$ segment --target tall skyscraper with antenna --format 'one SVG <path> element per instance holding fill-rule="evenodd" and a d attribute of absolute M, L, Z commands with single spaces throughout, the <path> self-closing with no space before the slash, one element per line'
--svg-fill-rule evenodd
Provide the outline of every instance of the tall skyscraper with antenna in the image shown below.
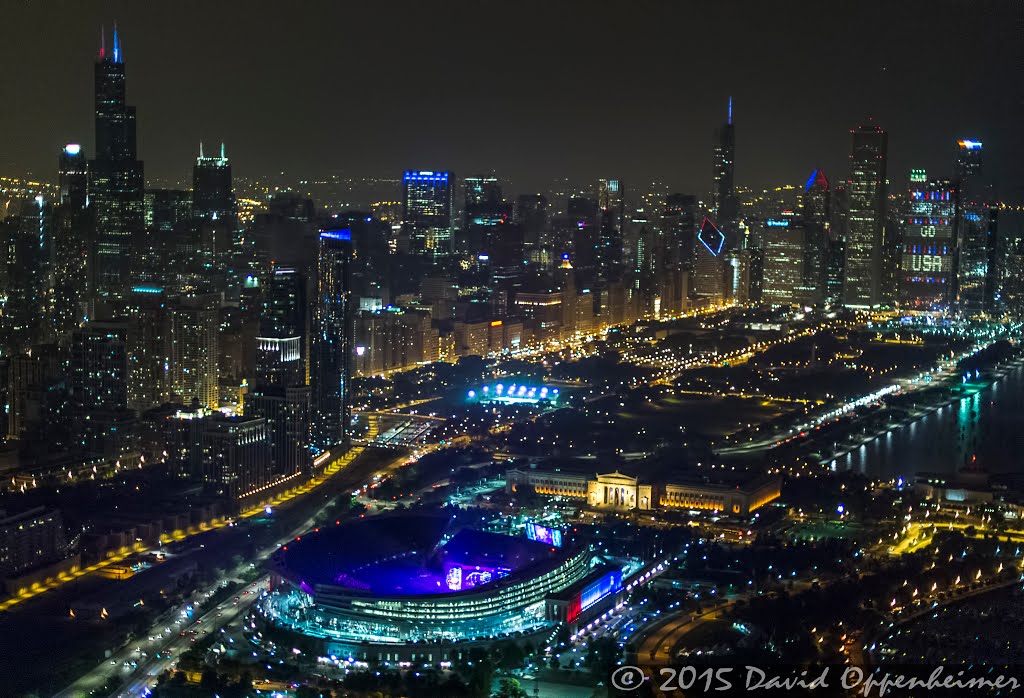
<path fill-rule="evenodd" d="M 95 105 L 95 158 L 90 164 L 90 198 L 95 218 L 95 233 L 90 256 L 92 296 L 115 296 L 122 293 L 129 281 L 130 258 L 133 242 L 144 230 L 144 179 L 143 164 L 137 157 L 135 108 L 126 104 L 125 83 L 125 68 L 118 29 L 114 24 L 112 51 L 107 51 L 105 35 L 101 30 L 101 45 L 94 69 Z"/>
<path fill-rule="evenodd" d="M 713 154 L 713 174 L 714 184 L 712 194 L 712 207 L 717 227 L 726 237 L 725 249 L 732 249 L 738 246 L 738 232 L 737 228 L 738 208 L 734 178 L 735 150 L 735 127 L 733 121 L 733 98 L 729 97 L 726 122 L 716 130 Z"/>

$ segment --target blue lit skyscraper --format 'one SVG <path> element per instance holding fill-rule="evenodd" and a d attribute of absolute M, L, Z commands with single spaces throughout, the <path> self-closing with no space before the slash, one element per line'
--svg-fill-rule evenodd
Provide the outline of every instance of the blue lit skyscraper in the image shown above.
<path fill-rule="evenodd" d="M 353 323 L 350 287 L 350 267 L 352 255 L 351 233 L 349 229 L 330 229 L 320 232 L 319 243 L 316 314 L 311 381 L 313 387 L 315 416 L 312 431 L 312 445 L 315 451 L 322 452 L 347 443 L 350 408 L 350 383 Z"/>
<path fill-rule="evenodd" d="M 428 171 L 405 171 L 403 178 L 403 218 L 400 245 L 413 254 L 439 259 L 449 256 L 452 252 L 453 234 L 453 195 L 455 187 L 455 174 L 450 172 Z"/>

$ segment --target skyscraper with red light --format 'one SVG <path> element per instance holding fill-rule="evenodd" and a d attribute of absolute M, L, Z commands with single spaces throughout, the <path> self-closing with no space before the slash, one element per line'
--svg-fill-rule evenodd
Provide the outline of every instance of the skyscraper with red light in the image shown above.
<path fill-rule="evenodd" d="M 94 70 L 95 104 L 95 158 L 90 164 L 89 191 L 95 219 L 95 236 L 90 254 L 92 290 L 93 296 L 116 296 L 123 292 L 129 280 L 132 243 L 144 230 L 144 179 L 143 164 L 137 157 L 135 108 L 126 104 L 125 81 L 125 68 L 118 30 L 114 25 L 112 50 L 107 50 L 105 36 L 101 36 L 101 46 Z"/>

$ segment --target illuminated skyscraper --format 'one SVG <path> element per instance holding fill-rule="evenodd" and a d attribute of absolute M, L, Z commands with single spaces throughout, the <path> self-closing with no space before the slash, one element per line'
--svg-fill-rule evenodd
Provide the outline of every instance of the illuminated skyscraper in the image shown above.
<path fill-rule="evenodd" d="M 848 229 L 845 246 L 844 304 L 849 307 L 867 308 L 878 305 L 881 300 L 881 280 L 886 197 L 887 133 L 875 124 L 861 125 L 852 132 L 852 144 L 848 185 Z"/>
<path fill-rule="evenodd" d="M 738 246 L 739 240 L 737 227 L 738 209 L 734 178 L 735 150 L 735 127 L 733 121 L 733 104 L 731 96 L 728 103 L 727 122 L 716 130 L 713 154 L 713 169 L 714 185 L 712 193 L 712 207 L 718 227 L 726 237 L 725 248 L 730 249 Z"/>
<path fill-rule="evenodd" d="M 698 232 L 694 249 L 694 265 L 692 290 L 694 296 L 710 304 L 718 304 L 724 301 L 724 254 L 726 240 L 724 235 L 709 219 L 705 218 Z"/>
<path fill-rule="evenodd" d="M 802 289 L 804 277 L 804 258 L 806 250 L 805 228 L 800 223 L 789 218 L 780 218 L 764 220 L 761 238 L 763 242 L 763 278 L 760 302 L 771 305 L 791 305 L 805 301 Z"/>
<path fill-rule="evenodd" d="M 74 332 L 71 344 L 69 371 L 70 412 L 78 452 L 92 455 L 115 456 L 130 446 L 128 440 L 134 415 L 128 408 L 128 373 L 125 322 L 90 322 Z"/>
<path fill-rule="evenodd" d="M 229 273 L 233 270 L 229 264 L 235 241 L 237 224 L 235 199 L 233 194 L 231 167 L 222 143 L 219 157 L 207 157 L 200 142 L 200 151 L 193 168 L 191 243 L 198 252 L 192 261 L 202 287 L 212 291 L 221 291 L 238 279 Z"/>
<path fill-rule="evenodd" d="M 229 229 L 235 228 L 236 204 L 232 186 L 232 178 L 230 162 L 226 156 L 224 143 L 220 147 L 220 156 L 205 156 L 202 143 L 200 143 L 200 150 L 193 169 L 192 215 L 197 220 L 225 222 Z"/>
<path fill-rule="evenodd" d="M 331 229 L 320 232 L 315 327 L 313 346 L 314 363 L 311 376 L 314 398 L 314 418 L 311 441 L 314 451 L 323 452 L 336 446 L 347 444 L 350 415 L 350 389 L 353 319 L 350 285 L 350 265 L 352 253 L 351 234 L 349 229 Z"/>
<path fill-rule="evenodd" d="M 118 295 L 124 291 L 130 277 L 132 243 L 142 234 L 144 223 L 144 184 L 143 163 L 137 159 L 135 108 L 125 104 L 125 70 L 118 31 L 115 24 L 113 39 L 113 50 L 108 53 L 102 40 L 98 59 L 95 64 L 95 123 L 96 155 L 90 166 L 90 201 L 94 210 L 95 228 L 91 272 L 94 294 L 99 296 Z"/>
<path fill-rule="evenodd" d="M 265 419 L 256 417 L 247 417 L 215 415 L 203 421 L 201 437 L 201 478 L 215 491 L 231 498 L 240 498 L 258 491 L 272 482 L 269 436 L 269 429 Z"/>
<path fill-rule="evenodd" d="M 803 269 L 802 274 L 803 301 L 811 304 L 821 302 L 825 294 L 827 278 L 827 265 L 831 218 L 830 193 L 829 183 L 822 170 L 816 169 L 807 180 L 804 190 L 802 212 L 804 235 Z"/>
<path fill-rule="evenodd" d="M 491 256 L 495 248 L 501 247 L 503 227 L 511 222 L 511 206 L 503 202 L 501 186 L 496 178 L 479 176 L 465 178 L 465 191 L 464 214 L 458 253 L 475 256 L 483 254 Z"/>
<path fill-rule="evenodd" d="M 23 201 L 18 216 L 12 216 L 2 223 L 5 234 L 6 299 L 0 319 L 0 346 L 13 354 L 28 348 L 33 344 L 54 340 L 51 323 L 53 304 L 53 249 L 53 206 L 40 194 L 33 199 Z"/>
<path fill-rule="evenodd" d="M 164 288 L 150 284 L 139 284 L 133 286 L 126 295 L 124 306 L 127 328 L 128 378 L 128 407 L 141 412 L 170 401 L 170 343 L 172 336 L 181 339 L 181 330 L 171 333 L 169 300 Z"/>
<path fill-rule="evenodd" d="M 653 252 L 655 277 L 660 301 L 660 314 L 665 315 L 677 315 L 686 309 L 689 279 L 693 269 L 696 238 L 697 203 L 696 196 L 676 193 L 666 196 L 660 224 L 660 239 Z"/>
<path fill-rule="evenodd" d="M 453 207 L 453 197 L 455 185 L 455 173 L 428 171 L 405 171 L 403 178 L 403 219 L 400 245 L 410 253 L 437 259 L 448 257 L 452 253 Z"/>
<path fill-rule="evenodd" d="M 617 179 L 599 179 L 597 193 L 599 221 L 597 259 L 598 272 L 601 279 L 607 281 L 620 281 L 624 271 L 624 223 L 625 214 L 624 189 L 621 181 Z"/>
<path fill-rule="evenodd" d="M 88 165 L 83 151 L 80 145 L 76 143 L 68 143 L 61 150 L 59 158 L 59 204 L 79 210 L 83 209 L 87 206 L 88 190 Z"/>
<path fill-rule="evenodd" d="M 219 337 L 220 329 L 219 298 L 213 294 L 182 296 L 169 301 L 170 341 L 168 370 L 170 390 L 174 399 L 187 405 L 196 398 L 201 406 L 216 410 L 220 405 L 219 381 Z"/>
<path fill-rule="evenodd" d="M 257 337 L 256 373 L 245 399 L 245 415 L 265 418 L 269 429 L 272 475 L 274 479 L 291 476 L 303 469 L 309 462 L 311 396 L 306 371 L 309 342 L 307 328 L 306 277 L 294 268 L 276 267 L 271 274 L 263 291 L 259 333 Z"/>
<path fill-rule="evenodd" d="M 971 200 L 984 199 L 985 189 L 982 179 L 983 167 L 983 144 L 980 140 L 972 139 L 961 139 L 957 141 L 956 153 L 954 161 L 954 181 L 965 198 Z"/>
<path fill-rule="evenodd" d="M 257 346 L 257 383 L 267 385 L 305 385 L 308 350 L 306 287 L 306 277 L 294 268 L 276 267 L 270 275 L 263 291 L 262 308 Z"/>
<path fill-rule="evenodd" d="M 967 315 L 995 312 L 999 271 L 997 262 L 998 238 L 998 210 L 993 206 L 988 189 L 982 180 L 982 162 L 983 144 L 980 140 L 962 139 L 957 142 L 954 172 L 956 195 L 956 238 L 959 252 L 956 279 L 956 298 L 958 310 Z"/>
<path fill-rule="evenodd" d="M 902 307 L 926 310 L 944 309 L 950 303 L 953 284 L 953 264 L 955 257 L 954 221 L 955 211 L 955 188 L 949 180 L 927 180 L 924 170 L 912 170 L 905 214 L 902 221 L 904 234 L 900 258 L 899 287 L 899 299 Z"/>

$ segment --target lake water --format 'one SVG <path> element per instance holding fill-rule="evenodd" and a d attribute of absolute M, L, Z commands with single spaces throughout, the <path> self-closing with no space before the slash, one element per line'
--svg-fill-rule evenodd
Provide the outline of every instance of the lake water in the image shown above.
<path fill-rule="evenodd" d="M 898 428 L 836 459 L 834 468 L 839 471 L 852 469 L 872 477 L 894 478 L 901 476 L 911 483 L 915 474 L 923 471 L 955 473 L 974 460 L 980 468 L 992 474 L 1010 473 L 1024 474 L 1024 366 L 1015 366 L 989 387 L 929 414 L 916 421 Z"/>

